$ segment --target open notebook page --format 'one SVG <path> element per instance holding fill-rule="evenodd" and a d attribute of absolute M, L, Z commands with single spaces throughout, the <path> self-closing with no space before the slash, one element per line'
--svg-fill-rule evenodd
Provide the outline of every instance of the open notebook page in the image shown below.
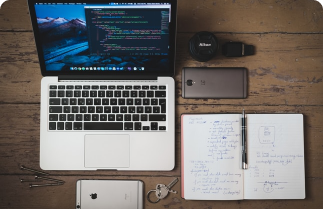
<path fill-rule="evenodd" d="M 304 145 L 303 118 L 303 114 L 247 114 L 247 121 L 248 156 L 248 164 L 249 168 L 244 172 L 245 199 L 301 199 L 305 198 L 305 184 L 304 161 Z"/>
<path fill-rule="evenodd" d="M 243 173 L 240 164 L 241 159 L 240 155 L 241 151 L 241 115 L 237 114 L 208 114 L 190 115 L 182 115 L 182 179 L 182 197 L 186 199 L 211 200 L 224 200 L 243 199 Z"/>

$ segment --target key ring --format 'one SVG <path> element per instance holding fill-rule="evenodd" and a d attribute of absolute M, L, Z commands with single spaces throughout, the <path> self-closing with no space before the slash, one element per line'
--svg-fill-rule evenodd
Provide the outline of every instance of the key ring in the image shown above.
<path fill-rule="evenodd" d="M 158 197 L 156 201 L 152 201 L 150 198 L 150 195 L 152 192 L 156 192 L 156 190 L 150 190 L 147 194 L 147 200 L 151 203 L 156 203 L 160 201 L 160 200 Z"/>

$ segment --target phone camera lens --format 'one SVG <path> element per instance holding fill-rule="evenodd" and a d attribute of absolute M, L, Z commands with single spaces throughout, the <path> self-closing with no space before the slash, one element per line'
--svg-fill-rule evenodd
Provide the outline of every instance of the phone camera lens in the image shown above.
<path fill-rule="evenodd" d="M 191 80 L 187 80 L 187 84 L 188 86 L 192 86 L 193 85 L 193 81 Z"/>

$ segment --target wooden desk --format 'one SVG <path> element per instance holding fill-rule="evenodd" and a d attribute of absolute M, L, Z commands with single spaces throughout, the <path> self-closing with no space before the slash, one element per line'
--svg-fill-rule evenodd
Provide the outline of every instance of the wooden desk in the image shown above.
<path fill-rule="evenodd" d="M 152 204 L 145 200 L 145 208 L 306 208 L 321 208 L 323 204 L 323 55 L 323 8 L 317 1 L 303 0 L 296 1 L 284 0 L 251 0 L 216 1 L 212 0 L 179 0 L 178 13 L 178 25 L 176 71 L 176 168 L 169 172 L 131 172 L 49 171 L 52 176 L 67 181 L 63 186 L 29 189 L 27 185 L 20 183 L 20 178 L 32 178 L 31 173 L 19 170 L 19 164 L 39 169 L 39 140 L 40 84 L 41 76 L 26 0 L 9 0 L 2 5 L 0 12 L 0 128 L 0 208 L 75 208 L 75 184 L 78 179 L 139 179 L 144 181 L 146 192 L 158 183 L 168 183 L 175 177 L 181 177 L 180 124 L 180 114 L 185 113 L 225 113 L 229 112 L 240 113 L 243 107 L 247 112 L 270 113 L 303 113 L 305 117 L 306 200 L 236 201 L 188 201 L 181 199 L 180 194 L 171 194 L 157 204 Z M 249 95 L 247 99 L 199 99 L 182 99 L 181 94 L 181 70 L 183 66 L 233 67 L 245 67 L 249 69 Z M 256 46 L 256 55 L 242 58 L 227 58 L 220 55 L 208 62 L 202 63 L 193 60 L 188 54 L 187 43 L 194 33 L 202 30 L 214 32 L 222 44 L 228 41 L 239 41 Z M 180 192 L 180 182 L 173 188 Z"/>

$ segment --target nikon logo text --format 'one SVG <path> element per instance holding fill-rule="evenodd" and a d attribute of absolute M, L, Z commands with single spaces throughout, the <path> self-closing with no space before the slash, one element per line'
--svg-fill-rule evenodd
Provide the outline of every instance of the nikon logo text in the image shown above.
<path fill-rule="evenodd" d="M 200 43 L 199 46 L 211 46 L 211 44 L 204 43 Z"/>

